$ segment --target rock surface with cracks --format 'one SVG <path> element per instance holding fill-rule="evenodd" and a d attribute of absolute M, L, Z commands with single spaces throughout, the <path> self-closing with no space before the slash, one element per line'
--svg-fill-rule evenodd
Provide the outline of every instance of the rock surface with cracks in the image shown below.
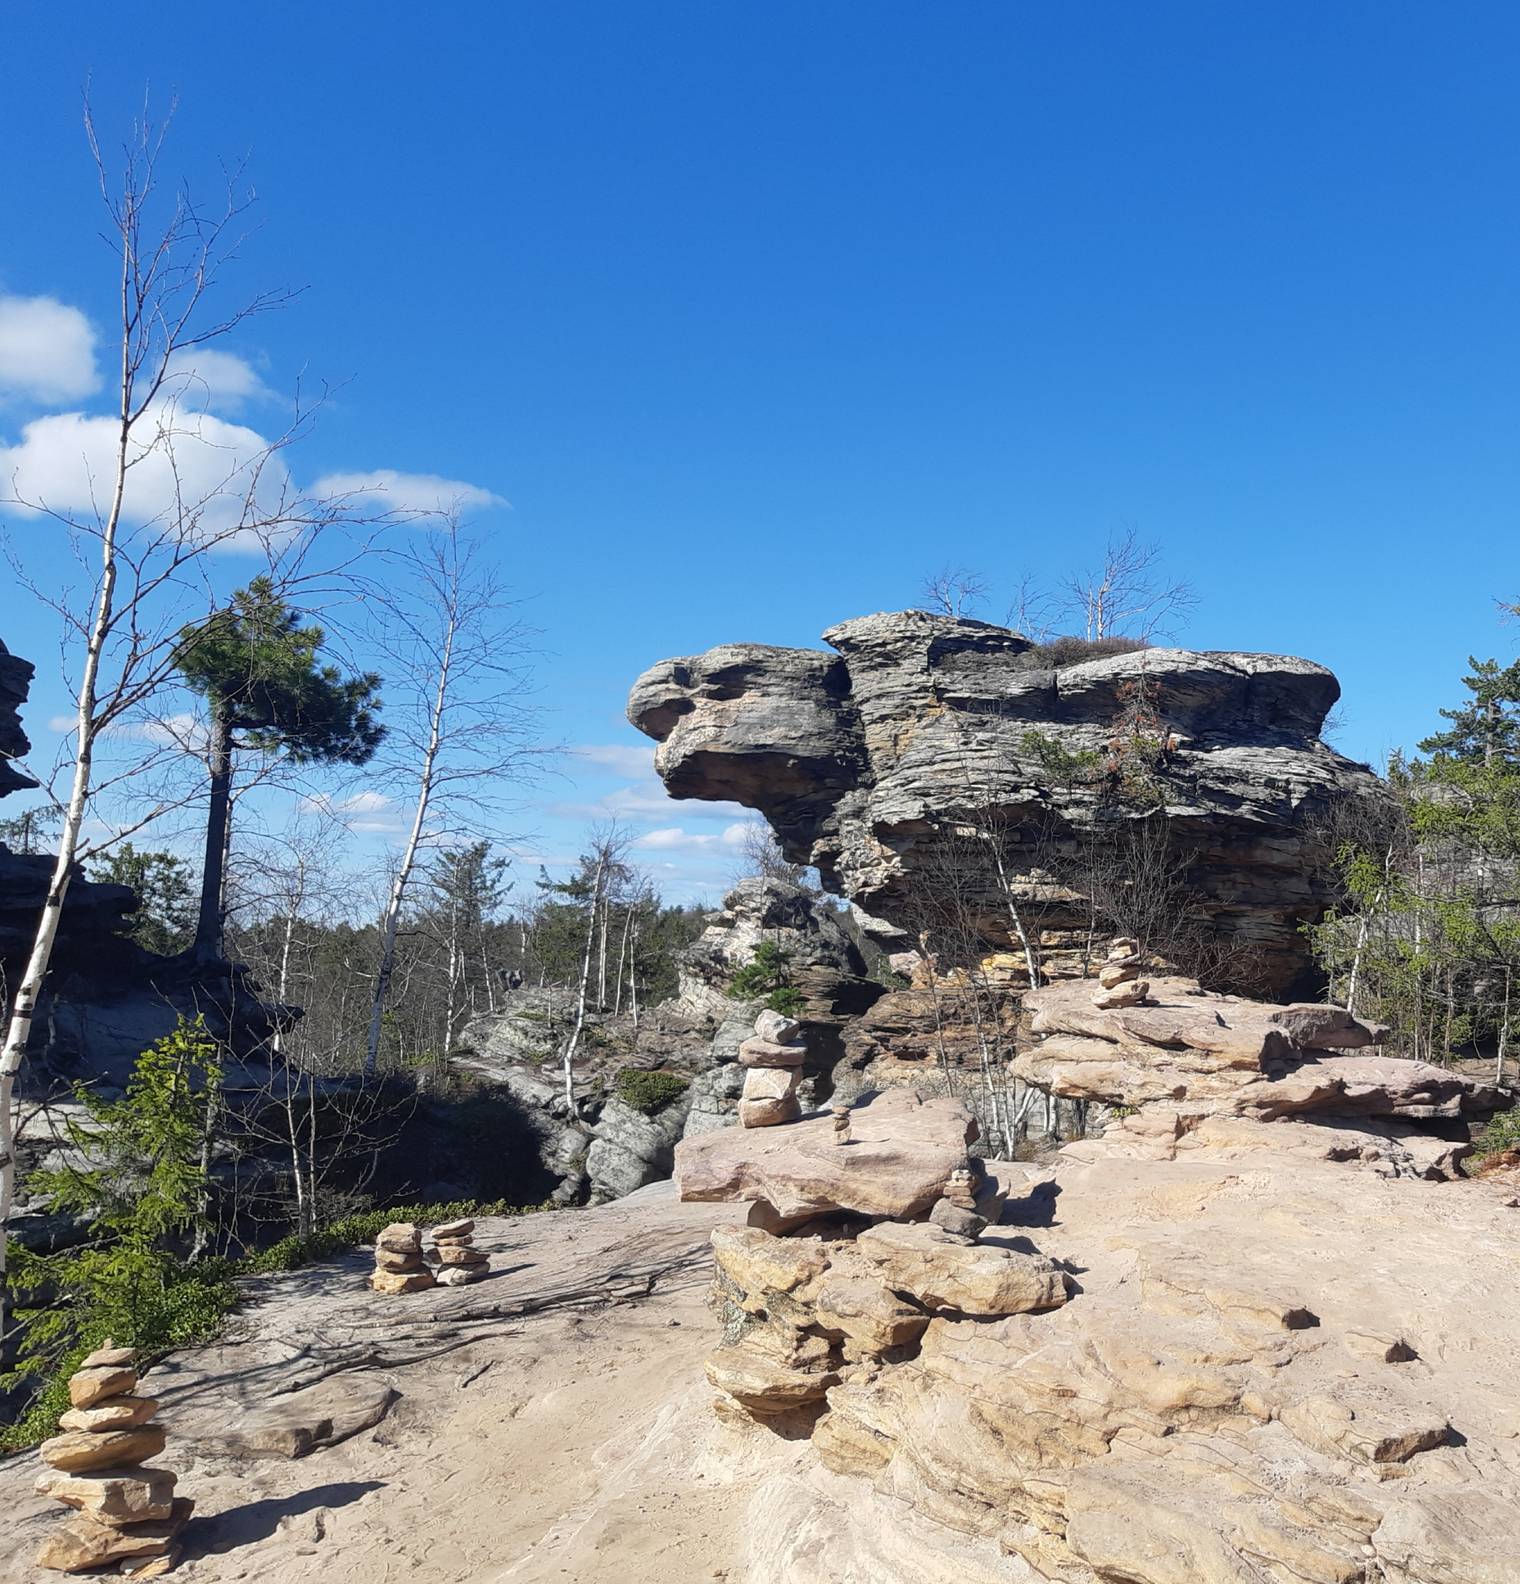
<path fill-rule="evenodd" d="M 1082 897 L 1049 879 L 1050 859 L 1070 852 L 1100 819 L 1119 827 L 1138 811 L 1105 803 L 1100 776 L 1057 774 L 1053 757 L 1110 754 L 1118 719 L 1141 687 L 1151 701 L 1167 751 L 1159 782 L 1173 851 L 1200 912 L 1225 947 L 1247 961 L 1257 986 L 1277 993 L 1303 978 L 1308 963 L 1301 926 L 1324 911 L 1328 877 L 1305 859 L 1309 827 L 1340 798 L 1378 796 L 1373 773 L 1335 753 L 1318 735 L 1340 689 L 1331 672 L 1307 660 L 1276 655 L 1149 649 L 1052 668 L 1022 635 L 982 622 L 909 611 L 848 620 L 823 634 L 834 653 L 744 643 L 658 663 L 639 677 L 629 698 L 629 720 L 659 743 L 655 766 L 673 797 L 738 801 L 763 813 L 791 858 L 817 865 L 828 887 L 910 938 L 947 862 L 947 844 L 973 808 L 1031 857 L 1012 880 L 1017 902 L 1054 935 L 1089 924 Z M 1011 936 L 1001 900 L 988 889 L 982 922 L 991 937 Z"/>

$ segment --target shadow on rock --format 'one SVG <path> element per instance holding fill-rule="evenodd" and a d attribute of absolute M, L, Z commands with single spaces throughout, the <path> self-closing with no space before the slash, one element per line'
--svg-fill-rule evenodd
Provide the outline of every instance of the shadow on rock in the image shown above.
<path fill-rule="evenodd" d="M 183 1532 L 187 1558 L 223 1554 L 267 1538 L 276 1533 L 283 1521 L 304 1514 L 348 1505 L 372 1491 L 384 1488 L 384 1481 L 367 1480 L 329 1483 L 286 1497 L 256 1501 L 213 1516 L 192 1519 Z M 314 1525 L 314 1538 L 320 1537 L 320 1525 Z"/>

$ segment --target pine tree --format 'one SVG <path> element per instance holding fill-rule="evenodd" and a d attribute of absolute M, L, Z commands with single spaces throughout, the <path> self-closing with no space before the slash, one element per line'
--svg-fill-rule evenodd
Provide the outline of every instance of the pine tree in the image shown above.
<path fill-rule="evenodd" d="M 191 941 L 196 919 L 195 898 L 191 872 L 185 861 L 165 851 L 141 851 L 128 842 L 92 863 L 91 879 L 128 886 L 138 895 L 138 908 L 129 921 L 127 935 L 144 949 L 162 955 L 171 955 L 183 949 Z"/>
<path fill-rule="evenodd" d="M 1496 759 L 1520 764 L 1520 659 L 1502 667 L 1494 659 L 1468 658 L 1473 673 L 1461 679 L 1473 697 L 1456 709 L 1442 709 L 1439 714 L 1453 724 L 1449 730 L 1434 734 L 1419 743 L 1420 752 L 1448 760 L 1492 765 Z"/>
<path fill-rule="evenodd" d="M 234 749 L 247 749 L 299 763 L 363 765 L 372 757 L 385 731 L 376 718 L 380 680 L 373 672 L 345 678 L 337 667 L 318 663 L 325 635 L 318 625 L 300 626 L 300 616 L 279 598 L 269 580 L 261 577 L 233 595 L 229 605 L 199 626 L 182 631 L 176 663 L 189 686 L 211 706 L 207 757 L 210 797 L 199 910 L 194 946 L 198 961 L 214 960 L 222 955 L 224 918 L 222 896 L 230 818 Z"/>

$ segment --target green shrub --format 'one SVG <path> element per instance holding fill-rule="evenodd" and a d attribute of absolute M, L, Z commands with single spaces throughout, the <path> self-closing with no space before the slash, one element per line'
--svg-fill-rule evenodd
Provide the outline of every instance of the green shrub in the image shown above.
<path fill-rule="evenodd" d="M 1520 1105 L 1492 1117 L 1476 1141 L 1477 1159 L 1481 1160 L 1510 1148 L 1520 1147 Z"/>
<path fill-rule="evenodd" d="M 548 1203 L 524 1207 L 513 1207 L 502 1201 L 487 1202 L 467 1200 L 426 1205 L 397 1206 L 354 1213 L 326 1224 L 308 1235 L 292 1234 L 249 1256 L 238 1268 L 241 1274 L 269 1274 L 293 1270 L 314 1262 L 335 1257 L 352 1248 L 370 1244 L 384 1227 L 395 1222 L 414 1222 L 420 1229 L 467 1217 L 519 1217 L 555 1207 Z"/>
<path fill-rule="evenodd" d="M 676 1073 L 630 1068 L 623 1068 L 617 1075 L 614 1086 L 617 1097 L 630 1107 L 646 1115 L 653 1115 L 662 1110 L 686 1091 L 689 1081 Z"/>
<path fill-rule="evenodd" d="M 790 987 L 790 955 L 774 941 L 764 940 L 756 948 L 753 961 L 733 974 L 728 987 L 729 996 L 738 1000 L 761 999 L 771 992 Z"/>
<path fill-rule="evenodd" d="M 30 1388 L 31 1398 L 17 1423 L 0 1429 L 0 1448 L 13 1449 L 51 1431 L 67 1402 L 66 1382 L 80 1358 L 108 1337 L 147 1356 L 213 1337 L 237 1296 L 226 1261 L 186 1259 L 207 1216 L 207 1176 L 202 1161 L 203 1140 L 219 1091 L 218 1051 L 199 1018 L 186 1021 L 140 1056 L 121 1099 L 106 1102 L 82 1088 L 75 1092 L 87 1120 L 68 1123 L 68 1139 L 85 1164 L 34 1173 L 30 1185 L 60 1210 L 72 1213 L 89 1227 L 86 1242 L 50 1254 L 14 1247 L 7 1276 L 21 1335 L 16 1367 L 0 1378 L 4 1386 Z"/>
<path fill-rule="evenodd" d="M 805 1006 L 804 997 L 800 991 L 790 986 L 785 986 L 772 991 L 763 998 L 763 1003 L 766 1008 L 788 1017 L 799 1018 Z"/>

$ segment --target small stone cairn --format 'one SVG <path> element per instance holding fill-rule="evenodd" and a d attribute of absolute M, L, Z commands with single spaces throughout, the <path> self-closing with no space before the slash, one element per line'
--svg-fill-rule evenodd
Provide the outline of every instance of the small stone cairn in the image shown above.
<path fill-rule="evenodd" d="M 1143 1004 L 1149 994 L 1151 985 L 1140 977 L 1143 962 L 1137 939 L 1121 936 L 1113 941 L 1107 959 L 1098 974 L 1099 989 L 1093 995 L 1093 1005 L 1100 1010 L 1114 1010 Z"/>
<path fill-rule="evenodd" d="M 434 1247 L 427 1254 L 428 1261 L 436 1265 L 436 1282 L 446 1286 L 464 1286 L 483 1279 L 489 1272 L 489 1255 L 473 1247 L 474 1220 L 466 1218 L 438 1225 L 433 1230 Z"/>
<path fill-rule="evenodd" d="M 945 1192 L 930 1212 L 929 1220 L 954 1241 L 967 1245 L 975 1243 L 988 1224 L 988 1219 L 977 1211 L 976 1178 L 969 1163 L 950 1174 Z"/>
<path fill-rule="evenodd" d="M 837 1101 L 831 1105 L 834 1144 L 845 1145 L 850 1142 L 851 1126 L 851 1104 L 846 1101 Z"/>
<path fill-rule="evenodd" d="M 178 1559 L 177 1537 L 191 1514 L 193 1501 L 174 1497 L 175 1472 L 144 1465 L 165 1449 L 165 1428 L 152 1422 L 159 1406 L 155 1399 L 135 1395 L 138 1382 L 135 1350 L 115 1347 L 110 1340 L 84 1359 L 67 1384 L 72 1407 L 59 1418 L 62 1433 L 44 1442 L 38 1451 L 48 1470 L 37 1482 L 36 1491 L 76 1510 L 44 1543 L 36 1560 L 42 1568 L 72 1573 L 115 1565 L 120 1573 L 146 1579 L 168 1573 Z"/>
<path fill-rule="evenodd" d="M 375 1269 L 368 1280 L 373 1291 L 391 1295 L 405 1294 L 430 1288 L 435 1284 L 435 1276 L 424 1263 L 421 1236 L 414 1223 L 395 1223 L 384 1227 L 377 1237 L 375 1247 Z"/>
<path fill-rule="evenodd" d="M 747 1128 L 777 1125 L 798 1121 L 802 1113 L 797 1093 L 806 1052 L 799 1022 L 767 1009 L 756 1019 L 754 1036 L 739 1045 L 739 1061 L 746 1071 L 738 1112 L 740 1125 Z"/>

